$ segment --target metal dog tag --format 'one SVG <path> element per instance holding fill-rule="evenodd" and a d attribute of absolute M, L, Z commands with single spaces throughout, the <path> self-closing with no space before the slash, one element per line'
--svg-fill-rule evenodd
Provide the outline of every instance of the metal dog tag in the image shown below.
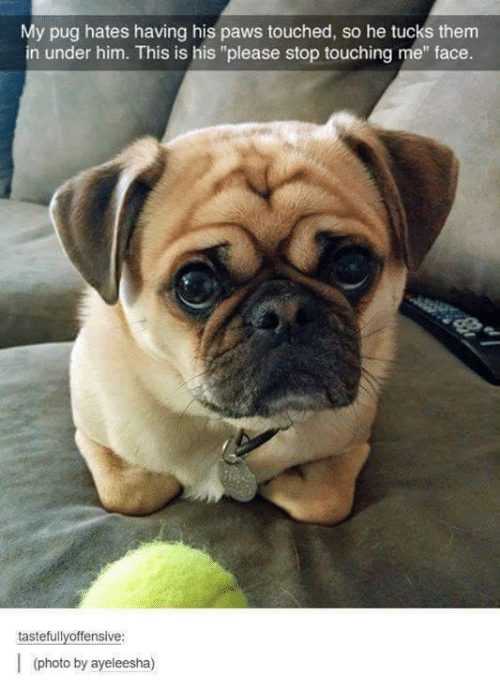
<path fill-rule="evenodd" d="M 249 502 L 255 497 L 258 487 L 256 478 L 249 468 L 244 458 L 237 455 L 236 450 L 241 443 L 242 437 L 242 431 L 236 437 L 228 440 L 223 447 L 222 457 L 219 464 L 219 475 L 224 491 L 225 495 L 240 502 Z"/>
<path fill-rule="evenodd" d="M 256 478 L 247 465 L 243 458 L 239 458 L 233 463 L 228 463 L 222 459 L 219 466 L 219 472 L 220 480 L 223 486 L 225 495 L 240 502 L 249 502 L 255 497 L 258 488 Z"/>

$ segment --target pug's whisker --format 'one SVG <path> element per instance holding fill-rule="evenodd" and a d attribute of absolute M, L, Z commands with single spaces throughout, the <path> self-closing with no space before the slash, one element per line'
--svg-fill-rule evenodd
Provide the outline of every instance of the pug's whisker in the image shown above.
<path fill-rule="evenodd" d="M 357 403 L 359 406 L 365 408 L 369 408 L 373 407 L 373 399 L 370 399 L 370 401 L 365 401 L 361 400 L 358 396 Z"/>
<path fill-rule="evenodd" d="M 378 395 L 374 395 L 372 390 L 365 384 L 360 384 L 359 388 L 365 394 L 368 399 L 368 404 L 373 404 L 374 400 L 376 400 Z"/>
<path fill-rule="evenodd" d="M 382 386 L 379 382 L 378 384 L 370 374 L 363 373 L 363 378 L 360 383 L 360 388 L 365 388 L 366 392 L 374 399 L 378 399 Z"/>
<path fill-rule="evenodd" d="M 296 426 L 288 410 L 286 412 L 286 416 L 288 419 L 289 423 L 287 428 L 290 428 L 296 431 L 297 432 Z"/>
<path fill-rule="evenodd" d="M 377 322 L 385 322 L 388 320 L 394 324 L 397 320 L 397 319 L 392 312 L 382 310 L 367 318 L 365 321 L 361 321 L 359 327 L 360 331 L 368 328 Z"/>
<path fill-rule="evenodd" d="M 366 321 L 360 323 L 360 329 L 367 328 L 371 324 L 376 321 L 380 320 L 389 319 L 394 320 L 394 316 L 392 311 L 381 310 L 372 315 L 373 316 L 368 317 Z"/>
<path fill-rule="evenodd" d="M 213 365 L 217 361 L 225 355 L 236 348 L 244 343 L 244 338 L 242 338 L 234 344 L 220 352 L 211 357 L 208 362 L 209 367 Z"/>
<path fill-rule="evenodd" d="M 361 430 L 362 420 L 359 413 L 359 407 L 363 407 L 370 406 L 370 404 L 367 404 L 360 401 L 356 401 L 352 403 L 352 410 L 354 417 L 354 428 L 353 439 L 357 439 Z"/>
<path fill-rule="evenodd" d="M 371 403 L 373 403 L 374 396 L 375 397 L 379 395 L 374 394 L 372 388 L 369 388 L 367 383 L 361 382 L 360 381 L 359 389 L 363 391 L 368 397 Z"/>
<path fill-rule="evenodd" d="M 372 370 L 365 366 L 362 366 L 362 372 L 363 372 L 374 380 L 381 386 L 384 384 L 386 378 L 385 373 L 381 374 L 377 374 L 372 371 Z"/>
<path fill-rule="evenodd" d="M 189 387 L 189 383 L 190 383 L 200 378 L 204 377 L 207 373 L 206 369 L 205 371 L 202 372 L 189 378 L 181 383 L 176 387 L 174 391 L 176 392 L 185 387 Z"/>
<path fill-rule="evenodd" d="M 181 383 L 176 389 L 177 391 L 187 386 L 189 389 L 189 383 L 204 377 L 208 374 L 214 363 L 217 361 L 228 352 L 240 345 L 244 341 L 241 341 L 236 344 L 215 355 L 209 359 L 207 369 L 196 375 L 195 375 Z M 220 368 L 224 368 L 223 364 Z"/>
<path fill-rule="evenodd" d="M 361 335 L 361 339 L 366 341 L 366 340 L 370 339 L 378 334 L 383 334 L 391 332 L 393 328 L 389 326 L 383 326 L 385 327 L 380 327 L 377 329 L 375 329 L 367 334 L 363 334 Z"/>
<path fill-rule="evenodd" d="M 396 365 L 399 361 L 399 359 L 379 357 L 366 355 L 362 354 L 361 357 L 362 361 L 374 361 L 388 365 Z"/>
<path fill-rule="evenodd" d="M 177 421 L 179 422 L 186 416 L 187 412 L 196 400 L 194 396 L 188 403 L 187 405 L 179 415 L 178 414 Z"/>
<path fill-rule="evenodd" d="M 388 323 L 380 327 L 375 328 L 367 333 L 361 332 L 360 335 L 362 339 L 367 339 L 375 335 L 395 329 L 396 325 L 395 323 Z"/>
<path fill-rule="evenodd" d="M 362 365 L 361 368 L 362 375 L 363 375 L 374 381 L 379 387 L 382 387 L 383 383 L 384 383 L 385 377 L 380 375 L 376 375 L 369 369 L 365 366 Z"/>

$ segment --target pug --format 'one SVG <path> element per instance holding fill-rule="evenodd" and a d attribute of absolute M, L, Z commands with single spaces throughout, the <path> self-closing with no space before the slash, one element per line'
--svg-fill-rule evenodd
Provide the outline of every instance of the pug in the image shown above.
<path fill-rule="evenodd" d="M 351 513 L 356 480 L 370 452 L 369 442 L 380 390 L 395 352 L 397 314 L 409 272 L 417 269 L 442 228 L 455 196 L 458 166 L 452 150 L 428 138 L 378 127 L 341 112 L 322 125 L 298 122 L 253 123 L 212 127 L 191 132 L 163 145 L 149 136 L 137 141 L 112 160 L 81 173 L 58 188 L 51 203 L 51 217 L 65 252 L 88 284 L 81 311 L 81 328 L 71 355 L 71 393 L 77 445 L 90 470 L 104 509 L 130 515 L 147 515 L 165 506 L 180 493 L 191 499 L 216 501 L 226 494 L 245 501 L 257 493 L 299 521 L 330 525 L 342 521 Z"/>

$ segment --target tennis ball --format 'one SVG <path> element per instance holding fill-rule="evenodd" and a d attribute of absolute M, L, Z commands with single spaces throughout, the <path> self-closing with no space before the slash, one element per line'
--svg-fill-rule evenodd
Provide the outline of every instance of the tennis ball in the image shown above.
<path fill-rule="evenodd" d="M 80 608 L 242 608 L 249 606 L 233 575 L 224 569 L 207 554 L 179 543 L 168 543 L 156 541 L 141 546 L 137 549 L 129 551 L 125 556 L 105 567 L 91 586 L 83 595 Z"/>

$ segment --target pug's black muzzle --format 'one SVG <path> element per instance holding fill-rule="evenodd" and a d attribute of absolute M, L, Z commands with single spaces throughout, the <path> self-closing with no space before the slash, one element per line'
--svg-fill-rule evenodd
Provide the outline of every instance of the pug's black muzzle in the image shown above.
<path fill-rule="evenodd" d="M 301 411 L 343 407 L 353 402 L 356 396 L 360 377 L 360 354 L 359 335 L 353 313 L 348 313 L 344 307 L 337 307 L 303 286 L 285 279 L 273 279 L 260 285 L 243 304 L 239 314 L 240 339 L 233 349 L 211 359 L 206 382 L 211 399 L 202 401 L 220 414 L 233 418 L 260 416 L 265 417 L 293 410 Z"/>

